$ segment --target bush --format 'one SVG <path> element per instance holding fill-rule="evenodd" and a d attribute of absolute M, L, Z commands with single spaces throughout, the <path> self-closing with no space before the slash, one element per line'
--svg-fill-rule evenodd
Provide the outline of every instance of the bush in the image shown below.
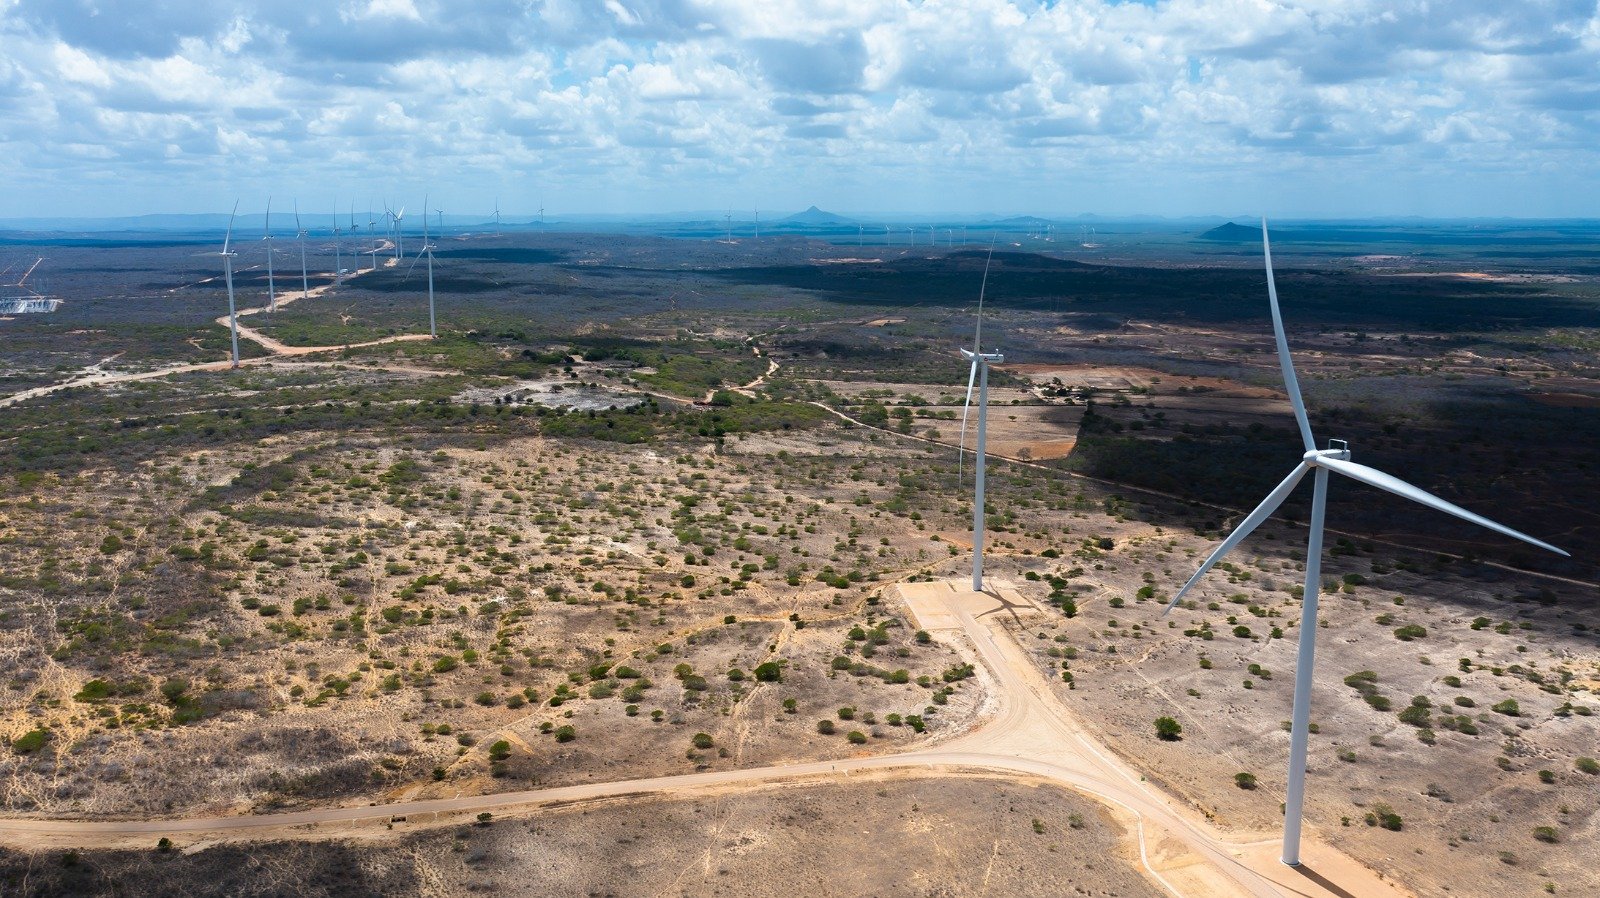
<path fill-rule="evenodd" d="M 860 731 L 852 730 L 847 735 L 847 740 L 852 744 L 863 744 L 867 742 L 867 736 Z"/>
<path fill-rule="evenodd" d="M 1159 739 L 1166 741 L 1176 741 L 1181 739 L 1182 726 L 1172 717 L 1161 717 L 1156 719 L 1154 724 Z"/>
<path fill-rule="evenodd" d="M 1498 713 L 1509 716 L 1520 716 L 1520 708 L 1515 699 L 1507 699 L 1492 706 L 1492 710 Z"/>
<path fill-rule="evenodd" d="M 12 741 L 11 746 L 12 750 L 19 754 L 30 754 L 42 748 L 49 739 L 50 733 L 41 727 L 28 732 Z"/>
<path fill-rule="evenodd" d="M 1426 637 L 1426 630 L 1423 626 L 1415 624 L 1410 624 L 1395 629 L 1393 632 L 1394 636 L 1401 641 L 1409 641 Z"/>
<path fill-rule="evenodd" d="M 1533 836 L 1536 840 L 1547 843 L 1552 844 L 1556 843 L 1560 841 L 1558 832 L 1554 827 L 1548 826 L 1542 826 L 1533 828 Z"/>
<path fill-rule="evenodd" d="M 511 751 L 511 747 L 509 742 L 505 740 L 500 740 L 493 743 L 489 749 L 489 756 L 492 761 L 502 761 L 509 757 Z"/>
<path fill-rule="evenodd" d="M 1590 757 L 1578 757 L 1575 762 L 1575 768 L 1579 771 L 1586 774 L 1593 775 L 1600 774 L 1600 761 Z"/>
<path fill-rule="evenodd" d="M 779 663 L 768 661 L 756 667 L 754 672 L 757 680 L 761 682 L 781 682 L 782 669 Z"/>
<path fill-rule="evenodd" d="M 1239 789 L 1252 790 L 1257 787 L 1257 779 L 1255 775 L 1247 772 L 1239 772 L 1234 775 L 1234 780 Z"/>
<path fill-rule="evenodd" d="M 817 730 L 820 734 L 827 735 L 833 735 L 836 730 L 833 720 L 822 720 L 817 722 Z"/>
<path fill-rule="evenodd" d="M 434 672 L 439 673 L 445 673 L 457 668 L 459 661 L 453 656 L 445 655 L 438 658 L 433 665 Z"/>
<path fill-rule="evenodd" d="M 555 737 L 557 742 L 562 743 L 573 741 L 576 737 L 576 731 L 574 726 L 570 725 L 565 725 L 555 730 Z"/>
<path fill-rule="evenodd" d="M 714 741 L 712 736 L 703 732 L 693 734 L 692 741 L 694 748 L 702 750 L 709 749 L 714 746 Z"/>

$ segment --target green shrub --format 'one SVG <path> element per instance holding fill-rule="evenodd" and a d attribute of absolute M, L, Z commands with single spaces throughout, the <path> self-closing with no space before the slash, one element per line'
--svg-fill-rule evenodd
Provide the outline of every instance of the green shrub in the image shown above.
<path fill-rule="evenodd" d="M 1252 790 L 1257 787 L 1257 779 L 1255 775 L 1247 772 L 1239 772 L 1234 775 L 1234 780 L 1239 789 Z"/>
<path fill-rule="evenodd" d="M 1181 737 L 1182 727 L 1174 718 L 1164 716 L 1156 719 L 1154 725 L 1159 739 L 1166 741 L 1178 741 Z"/>
<path fill-rule="evenodd" d="M 818 721 L 817 726 L 817 730 L 820 734 L 827 735 L 833 735 L 836 731 L 835 725 L 833 720 L 826 719 Z"/>
<path fill-rule="evenodd" d="M 852 730 L 847 735 L 847 740 L 852 744 L 863 744 L 868 741 L 868 737 L 860 731 Z"/>
<path fill-rule="evenodd" d="M 1507 699 L 1492 706 L 1494 712 L 1509 716 L 1520 716 L 1520 708 L 1515 699 Z"/>
<path fill-rule="evenodd" d="M 1591 775 L 1600 775 L 1600 761 L 1590 757 L 1578 757 L 1575 762 L 1575 768 L 1580 772 Z"/>
<path fill-rule="evenodd" d="M 694 748 L 702 750 L 709 749 L 714 746 L 714 741 L 712 736 L 703 732 L 693 734 L 692 741 Z"/>
<path fill-rule="evenodd" d="M 37 751 L 43 747 L 49 739 L 50 733 L 45 729 L 41 727 L 28 732 L 19 737 L 11 742 L 11 749 L 18 754 L 30 754 Z"/>

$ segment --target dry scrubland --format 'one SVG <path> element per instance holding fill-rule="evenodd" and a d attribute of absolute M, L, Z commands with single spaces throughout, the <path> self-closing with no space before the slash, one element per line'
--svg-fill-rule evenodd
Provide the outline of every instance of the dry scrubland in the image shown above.
<path fill-rule="evenodd" d="M 982 719 L 986 695 L 957 650 L 917 635 L 889 584 L 965 572 L 970 510 L 952 448 L 964 383 L 951 320 L 859 298 L 914 295 L 930 284 L 966 302 L 983 257 L 907 258 L 843 290 L 851 265 L 660 273 L 664 244 L 637 244 L 640 269 L 589 252 L 571 265 L 523 263 L 496 249 L 456 283 L 451 314 L 482 316 L 480 330 L 232 375 L 203 374 L 63 394 L 7 411 L 0 498 L 0 809 L 40 817 L 178 816 L 467 794 L 898 751 L 952 736 Z M 1297 453 L 1266 336 L 1206 320 L 1158 321 L 1172 272 L 1129 267 L 1146 322 L 1089 303 L 1067 311 L 1003 293 L 1023 277 L 1124 277 L 1014 253 L 996 261 L 994 327 L 1014 361 L 992 380 L 991 450 L 1042 464 L 990 467 L 990 569 L 1052 610 L 1012 629 L 1104 743 L 1228 831 L 1271 839 L 1279 823 L 1305 534 L 1281 522 L 1264 527 L 1167 619 L 1158 609 L 1237 516 L 1217 506 L 1255 500 Z M 1426 895 L 1600 894 L 1588 857 L 1600 826 L 1600 660 L 1591 566 L 1550 581 L 1507 569 L 1536 563 L 1430 517 L 1420 523 L 1343 483 L 1335 488 L 1327 563 L 1307 816 L 1318 837 Z M 715 799 L 602 803 L 373 842 L 224 845 L 195 852 L 8 854 L 0 881 L 23 892 L 147 893 L 432 894 L 469 889 L 536 894 L 788 894 L 797 883 L 832 894 L 1151 893 L 1129 870 L 1116 824 L 1080 795 L 984 779 L 888 779 L 718 794 Z M 1493 485 L 1454 499 L 1575 549 L 1586 541 L 1596 506 L 1571 479 L 1593 456 L 1572 413 L 1593 405 L 1592 331 L 1422 337 L 1376 327 L 1292 334 L 1319 436 L 1352 436 L 1358 456 L 1430 487 Z M 283 341 L 337 345 L 406 328 L 413 289 L 378 271 L 338 301 L 372 319 L 355 332 L 332 304 L 296 303 L 267 328 Z M 92 362 L 68 335 L 39 336 L 6 382 L 26 387 Z M 534 277 L 581 336 L 522 333 L 527 298 L 488 292 Z M 213 309 L 197 307 L 140 366 L 219 345 Z M 1250 328 L 1263 323 L 1255 273 L 1212 275 L 1214 296 L 1248 296 Z M 1158 716 L 1181 723 L 1181 740 L 1157 739 Z M 1284 271 L 1286 292 L 1329 278 Z M 137 307 L 152 322 L 169 313 L 166 299 Z M 836 289 L 844 310 L 799 291 Z M 845 426 L 821 405 L 875 428 Z M 1492 430 L 1525 442 L 1489 446 Z M 607 410 L 625 392 L 643 404 Z"/>
<path fill-rule="evenodd" d="M 65 865 L 0 852 L 0 877 L 28 882 L 22 894 L 157 896 L 194 893 L 197 883 L 213 883 L 213 893 L 243 896 L 431 896 L 451 894 L 614 896 L 661 895 L 789 896 L 802 889 L 820 894 L 951 898 L 995 894 L 1049 894 L 1135 898 L 1163 894 L 1129 869 L 1129 850 L 1118 824 L 1094 802 L 1056 787 L 967 777 L 931 779 L 893 777 L 757 790 L 705 799 L 621 802 L 551 811 L 530 819 L 493 819 L 486 825 L 446 828 L 378 841 L 226 845 L 187 855 L 173 852 L 84 852 Z"/>
<path fill-rule="evenodd" d="M 385 444 L 323 433 L 151 460 L 130 476 L 88 471 L 70 478 L 42 477 L 6 504 L 8 570 L 47 589 L 7 612 L 5 704 L 13 750 L 0 768 L 10 809 L 68 815 L 260 810 L 358 794 L 421 797 L 890 750 L 961 728 L 978 698 L 963 688 L 959 657 L 909 630 L 899 610 L 879 604 L 881 584 L 950 554 L 913 519 L 913 490 L 899 483 L 898 455 L 841 433 L 808 456 L 709 452 L 703 447 L 595 447 L 527 437 L 480 448 Z M 83 608 L 82 593 L 104 595 L 103 604 Z"/>

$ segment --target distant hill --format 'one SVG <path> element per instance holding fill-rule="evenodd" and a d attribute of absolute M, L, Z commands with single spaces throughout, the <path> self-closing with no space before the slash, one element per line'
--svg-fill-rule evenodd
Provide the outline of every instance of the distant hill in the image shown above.
<path fill-rule="evenodd" d="M 854 220 L 818 209 L 814 204 L 804 211 L 781 219 L 778 223 L 795 225 L 810 226 L 843 225 L 856 224 Z"/>
<path fill-rule="evenodd" d="M 1219 242 L 1239 242 L 1260 241 L 1260 231 L 1255 228 L 1236 224 L 1231 221 L 1207 231 L 1199 235 L 1198 239 Z"/>

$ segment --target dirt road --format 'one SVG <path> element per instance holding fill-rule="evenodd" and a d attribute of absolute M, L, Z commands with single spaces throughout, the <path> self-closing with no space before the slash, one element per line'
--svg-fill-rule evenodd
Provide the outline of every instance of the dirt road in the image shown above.
<path fill-rule="evenodd" d="M 505 793 L 234 817 L 115 821 L 0 819 L 0 843 L 20 847 L 147 847 L 162 835 L 201 842 L 247 839 L 328 839 L 386 832 L 383 826 L 451 825 L 477 813 L 526 814 L 553 805 L 664 794 L 682 796 L 910 769 L 978 769 L 1046 779 L 1084 792 L 1111 804 L 1132 827 L 1145 873 L 1175 896 L 1404 896 L 1409 895 L 1348 858 L 1309 838 L 1303 867 L 1295 871 L 1276 863 L 1276 840 L 1231 841 L 1216 833 L 1191 811 L 1168 798 L 1098 744 L 1076 722 L 997 616 L 1004 604 L 994 596 L 958 592 L 946 582 L 903 586 L 915 592 L 913 605 L 943 637 L 962 647 L 984 666 L 994 700 L 993 710 L 979 727 L 942 744 L 895 755 L 670 776 Z"/>

